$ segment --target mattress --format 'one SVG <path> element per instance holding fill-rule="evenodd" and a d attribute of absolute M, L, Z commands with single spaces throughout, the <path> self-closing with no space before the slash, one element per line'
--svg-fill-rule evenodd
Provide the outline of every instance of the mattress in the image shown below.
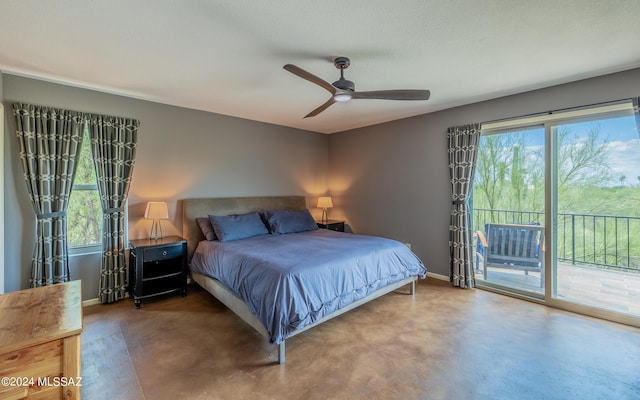
<path fill-rule="evenodd" d="M 317 320 L 366 296 L 383 287 L 412 276 L 426 277 L 426 269 L 421 260 L 402 243 L 384 238 L 319 229 L 313 231 L 276 235 L 269 234 L 230 242 L 200 241 L 191 262 L 191 271 L 211 277 L 219 281 L 244 300 L 250 310 L 263 324 L 272 343 L 280 344 L 293 332 L 313 323 Z"/>

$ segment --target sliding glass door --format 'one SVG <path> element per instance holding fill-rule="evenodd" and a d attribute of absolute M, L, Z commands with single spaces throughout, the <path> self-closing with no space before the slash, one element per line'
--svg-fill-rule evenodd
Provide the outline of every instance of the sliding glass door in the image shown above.
<path fill-rule="evenodd" d="M 536 126 L 483 135 L 480 140 L 477 164 L 473 190 L 473 219 L 476 243 L 476 279 L 487 285 L 504 288 L 512 291 L 540 297 L 544 295 L 543 253 L 544 249 L 540 247 L 539 236 L 526 235 L 528 227 L 534 230 L 544 226 L 545 212 L 545 190 L 544 171 L 545 131 L 543 126 Z M 509 225 L 522 225 L 522 230 L 510 230 Z"/>
<path fill-rule="evenodd" d="M 537 299 L 555 306 L 637 325 L 640 319 L 640 139 L 630 102 L 594 108 L 483 125 L 472 198 L 473 218 L 476 243 L 476 279 L 479 285 Z"/>
<path fill-rule="evenodd" d="M 553 170 L 555 177 L 554 203 L 556 227 L 554 273 L 556 283 L 551 294 L 552 298 L 598 309 L 640 316 L 640 140 L 633 116 L 605 116 L 583 121 L 561 123 L 551 127 L 551 133 L 556 143 Z"/>

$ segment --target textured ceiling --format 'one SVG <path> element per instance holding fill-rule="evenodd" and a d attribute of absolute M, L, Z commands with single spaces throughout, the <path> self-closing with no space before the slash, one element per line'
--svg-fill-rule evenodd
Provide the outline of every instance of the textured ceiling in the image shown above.
<path fill-rule="evenodd" d="M 455 1 L 433 0 L 323 0 L 234 0 L 230 1 L 122 0 L 97 1 L 77 0 L 1 0 L 0 5 L 0 71 L 53 81 L 164 103 L 324 133 L 337 132 L 640 66 L 640 1 L 540 0 L 465 0 Z M 331 62 L 335 56 L 351 57 L 351 65 L 344 73 L 361 91 L 391 89 L 431 89 L 430 101 L 355 100 L 334 105 L 315 118 L 302 117 L 328 99 L 329 92 L 282 69 L 284 64 L 292 63 L 332 83 L 340 75 Z"/>

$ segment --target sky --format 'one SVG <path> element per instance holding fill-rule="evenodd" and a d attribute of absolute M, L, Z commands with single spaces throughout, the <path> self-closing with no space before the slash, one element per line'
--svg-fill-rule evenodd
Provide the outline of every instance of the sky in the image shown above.
<path fill-rule="evenodd" d="M 613 180 L 612 185 L 620 185 L 620 177 L 625 176 L 624 184 L 628 186 L 636 186 L 640 185 L 638 178 L 640 175 L 640 140 L 639 131 L 634 116 L 616 118 L 601 120 L 595 123 L 591 122 L 578 123 L 569 125 L 571 130 L 579 136 L 587 133 L 589 128 L 595 124 L 600 125 L 602 132 L 609 140 L 608 146 L 610 154 L 609 159 L 610 164 L 613 174 Z"/>
<path fill-rule="evenodd" d="M 563 126 L 570 130 L 572 134 L 576 136 L 576 140 L 586 136 L 592 127 L 599 126 L 603 137 L 608 139 L 609 159 L 612 175 L 612 179 L 609 183 L 610 186 L 617 186 L 621 184 L 620 177 L 625 175 L 624 186 L 640 186 L 640 146 L 640 127 L 636 126 L 635 116 L 627 116 L 594 121 L 568 124 Z M 544 145 L 544 128 L 530 130 L 526 132 L 527 147 L 532 147 L 540 150 Z"/>

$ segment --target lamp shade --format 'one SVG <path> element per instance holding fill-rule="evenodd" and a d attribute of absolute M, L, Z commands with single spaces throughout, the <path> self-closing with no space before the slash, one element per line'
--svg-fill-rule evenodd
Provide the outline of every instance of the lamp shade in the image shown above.
<path fill-rule="evenodd" d="M 317 207 L 320 208 L 332 208 L 333 206 L 331 197 L 320 197 L 318 198 Z"/>
<path fill-rule="evenodd" d="M 168 219 L 168 208 L 166 202 L 148 202 L 145 213 L 145 218 L 150 219 Z"/>

